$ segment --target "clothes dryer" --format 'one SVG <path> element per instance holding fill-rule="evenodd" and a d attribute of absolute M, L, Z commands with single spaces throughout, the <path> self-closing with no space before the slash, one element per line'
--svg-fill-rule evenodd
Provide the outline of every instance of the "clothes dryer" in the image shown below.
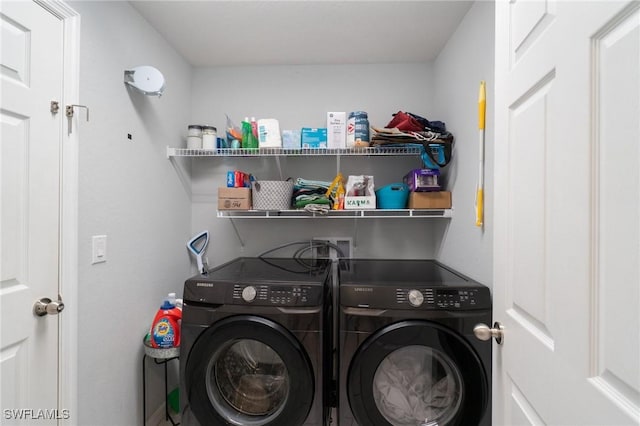
<path fill-rule="evenodd" d="M 304 263 L 300 260 L 277 258 L 240 258 L 185 281 L 182 327 L 181 370 L 181 407 L 183 424 L 207 426 L 232 425 L 255 426 L 321 426 L 328 422 L 327 400 L 330 382 L 324 380 L 323 371 L 331 371 L 331 326 L 330 263 L 323 261 Z"/>
<path fill-rule="evenodd" d="M 346 260 L 340 266 L 339 317 L 339 426 L 398 426 L 491 425 L 491 341 L 479 341 L 472 332 L 477 323 L 491 324 L 492 310 L 490 292 L 488 288 L 435 261 L 424 260 Z"/>

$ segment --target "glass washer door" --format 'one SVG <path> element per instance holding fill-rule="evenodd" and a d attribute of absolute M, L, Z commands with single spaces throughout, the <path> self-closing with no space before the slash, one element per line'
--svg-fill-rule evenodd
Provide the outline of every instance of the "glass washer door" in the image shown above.
<path fill-rule="evenodd" d="M 352 358 L 347 376 L 347 393 L 351 411 L 358 424 L 382 426 L 453 426 L 478 424 L 489 404 L 489 379 L 479 358 L 473 349 L 462 336 L 439 324 L 428 321 L 408 320 L 386 326 L 367 338 L 360 346 Z"/>
<path fill-rule="evenodd" d="M 232 342 L 220 350 L 210 361 L 207 373 L 209 379 L 207 384 L 209 397 L 212 402 L 220 408 L 223 403 L 229 405 L 233 409 L 243 414 L 251 416 L 268 416 L 282 408 L 289 394 L 289 373 L 281 357 L 269 346 L 256 340 L 248 339 L 241 339 Z"/>
<path fill-rule="evenodd" d="M 418 345 L 412 345 L 397 349 L 384 358 L 374 374 L 373 383 L 374 400 L 379 411 L 392 426 L 412 426 L 431 423 L 446 424 L 451 421 L 460 408 L 464 390 L 459 370 L 447 355 L 430 347 Z"/>
<path fill-rule="evenodd" d="M 278 425 L 301 426 L 306 420 L 314 400 L 315 384 L 312 365 L 303 346 L 288 330 L 271 320 L 253 315 L 238 315 L 229 317 L 215 323 L 201 334 L 189 352 L 185 370 L 186 399 L 193 414 L 200 425 L 274 426 Z"/>

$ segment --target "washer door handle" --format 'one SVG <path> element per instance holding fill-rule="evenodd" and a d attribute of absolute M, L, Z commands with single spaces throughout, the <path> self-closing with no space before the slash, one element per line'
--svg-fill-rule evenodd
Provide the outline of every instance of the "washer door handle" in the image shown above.
<path fill-rule="evenodd" d="M 492 336 L 500 346 L 504 341 L 504 326 L 500 322 L 496 321 L 494 324 L 493 328 L 491 328 L 487 325 L 483 323 L 479 323 L 474 327 L 473 332 L 476 338 L 483 341 L 489 340 Z"/>

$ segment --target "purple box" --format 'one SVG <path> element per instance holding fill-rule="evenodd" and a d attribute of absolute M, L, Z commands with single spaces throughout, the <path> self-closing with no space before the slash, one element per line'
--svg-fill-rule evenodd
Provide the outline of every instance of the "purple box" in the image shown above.
<path fill-rule="evenodd" d="M 403 180 L 409 187 L 411 192 L 417 192 L 440 191 L 441 188 L 438 182 L 438 179 L 440 175 L 440 171 L 437 169 L 414 169 L 404 176 Z"/>

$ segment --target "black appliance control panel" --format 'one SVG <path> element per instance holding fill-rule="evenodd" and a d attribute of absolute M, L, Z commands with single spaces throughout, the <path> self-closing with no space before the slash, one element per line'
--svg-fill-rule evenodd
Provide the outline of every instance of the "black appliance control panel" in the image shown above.
<path fill-rule="evenodd" d="M 245 304 L 249 305 L 293 307 L 306 306 L 316 306 L 321 303 L 322 293 L 322 289 L 317 286 L 293 285 L 266 285 L 236 284 L 233 288 L 233 292 L 232 296 L 233 304 Z"/>
<path fill-rule="evenodd" d="M 346 306 L 361 307 L 383 309 L 406 309 L 429 310 L 470 310 L 491 308 L 490 290 L 486 287 L 472 286 L 462 288 L 440 287 L 422 287 L 418 286 L 412 287 L 370 286 L 343 286 L 341 288 L 341 305 Z"/>

